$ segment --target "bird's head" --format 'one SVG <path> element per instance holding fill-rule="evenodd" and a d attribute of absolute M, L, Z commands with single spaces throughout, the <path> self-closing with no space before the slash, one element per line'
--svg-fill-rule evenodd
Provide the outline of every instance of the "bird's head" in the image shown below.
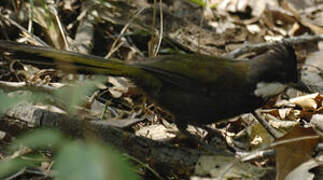
<path fill-rule="evenodd" d="M 254 93 L 257 96 L 265 98 L 273 96 L 278 94 L 285 90 L 287 86 L 292 86 L 298 89 L 303 89 L 303 85 L 298 82 L 297 63 L 295 52 L 293 47 L 289 43 L 285 42 L 275 44 L 265 53 L 261 55 L 257 56 L 250 61 L 253 63 L 253 73 L 252 77 L 256 83 Z"/>

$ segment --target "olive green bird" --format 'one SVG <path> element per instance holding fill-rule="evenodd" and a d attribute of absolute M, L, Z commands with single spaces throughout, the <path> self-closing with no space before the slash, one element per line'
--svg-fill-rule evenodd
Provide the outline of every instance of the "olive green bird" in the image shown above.
<path fill-rule="evenodd" d="M 54 66 L 66 72 L 89 74 L 97 74 L 128 77 L 139 87 L 153 100 L 160 106 L 174 115 L 176 124 L 179 129 L 186 134 L 188 133 L 186 129 L 188 124 L 198 126 L 205 125 L 241 114 L 250 112 L 262 106 L 269 98 L 282 92 L 288 84 L 297 82 L 297 73 L 296 58 L 293 47 L 285 42 L 278 43 L 263 54 L 255 57 L 247 61 L 242 61 L 216 56 L 210 56 L 198 54 L 186 55 L 172 55 L 160 56 L 148 58 L 144 61 L 127 64 L 118 61 L 105 59 L 100 57 L 87 55 L 45 47 L 33 46 L 7 41 L 0 40 L 0 50 L 10 52 L 15 56 L 24 61 L 34 64 L 44 64 Z"/>

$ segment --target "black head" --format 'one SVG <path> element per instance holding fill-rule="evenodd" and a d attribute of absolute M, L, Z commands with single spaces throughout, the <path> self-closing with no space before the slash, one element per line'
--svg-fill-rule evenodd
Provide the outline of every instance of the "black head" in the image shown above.
<path fill-rule="evenodd" d="M 267 99 L 266 98 L 276 95 L 282 92 L 288 85 L 292 84 L 296 84 L 298 79 L 297 68 L 297 64 L 295 52 L 292 46 L 288 43 L 286 41 L 274 44 L 267 52 L 261 55 L 256 57 L 251 60 L 252 66 L 252 78 L 254 86 L 254 95 Z"/>
<path fill-rule="evenodd" d="M 296 83 L 298 79 L 297 68 L 297 64 L 295 52 L 293 48 L 288 42 L 284 41 L 283 42 L 279 42 L 275 44 L 265 53 L 259 56 L 257 56 L 251 60 L 253 64 L 254 77 L 257 82 L 268 82 L 291 83 Z"/>

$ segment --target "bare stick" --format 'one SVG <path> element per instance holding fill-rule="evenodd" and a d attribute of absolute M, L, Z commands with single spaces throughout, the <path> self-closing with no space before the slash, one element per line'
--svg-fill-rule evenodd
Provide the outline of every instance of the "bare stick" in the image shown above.
<path fill-rule="evenodd" d="M 232 51 L 227 55 L 225 56 L 233 58 L 236 57 L 237 57 L 243 54 L 254 51 L 259 51 L 264 50 L 271 46 L 272 46 L 277 43 L 275 40 L 274 42 L 270 42 L 255 44 L 245 44 L 243 47 L 236 49 Z M 294 37 L 288 38 L 283 40 L 293 45 L 298 44 L 312 42 L 322 41 L 323 39 L 323 34 L 319 35 L 305 35 Z"/>

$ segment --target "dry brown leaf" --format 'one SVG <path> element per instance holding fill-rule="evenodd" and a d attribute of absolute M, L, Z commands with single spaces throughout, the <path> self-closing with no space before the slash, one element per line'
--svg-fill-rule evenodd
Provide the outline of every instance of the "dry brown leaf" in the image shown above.
<path fill-rule="evenodd" d="M 265 111 L 261 111 L 264 112 L 268 113 L 276 117 L 280 116 L 279 115 L 279 110 L 277 109 L 269 109 Z"/>
<path fill-rule="evenodd" d="M 283 7 L 293 13 L 294 17 L 299 21 L 299 23 L 308 28 L 316 34 L 322 34 L 323 32 L 323 28 L 315 24 L 310 20 L 306 17 L 301 15 L 294 5 L 296 5 L 295 4 L 285 1 L 282 4 Z"/>
<path fill-rule="evenodd" d="M 265 169 L 254 166 L 247 163 L 243 163 L 239 162 L 236 158 L 230 155 L 218 153 L 216 156 L 201 156 L 197 163 L 196 164 L 195 169 L 195 173 L 198 175 L 211 175 L 211 177 L 218 179 L 258 179 L 264 175 L 266 171 Z"/>
<path fill-rule="evenodd" d="M 33 20 L 43 28 L 47 30 L 43 31 L 46 33 L 48 39 L 55 48 L 62 49 L 66 49 L 69 47 L 65 47 L 64 41 L 62 35 L 60 31 L 59 25 L 56 18 L 55 14 L 48 10 L 48 6 L 47 8 L 44 8 L 44 5 L 38 6 L 33 6 L 33 8 L 30 8 L 30 6 L 27 2 L 25 5 L 33 11 Z"/>
<path fill-rule="evenodd" d="M 269 109 L 263 110 L 261 111 L 269 122 L 270 124 L 276 128 L 288 128 L 295 125 L 297 123 L 296 121 L 300 116 L 301 112 L 292 108 L 283 108 L 279 109 Z"/>
<path fill-rule="evenodd" d="M 297 141 L 290 142 L 279 145 L 274 148 L 276 152 L 276 169 L 277 173 L 276 178 L 278 180 L 283 180 L 291 171 L 304 162 L 305 162 L 312 158 L 312 153 L 318 142 L 318 138 L 314 139 L 308 139 Z M 316 135 L 315 131 L 311 128 L 302 128 L 298 126 L 296 126 L 290 130 L 289 133 L 284 136 L 278 140 L 278 142 L 284 140 L 292 140 L 296 138 L 304 137 L 309 136 L 314 136 Z"/>
<path fill-rule="evenodd" d="M 270 33 L 267 34 L 267 40 L 270 36 L 277 37 L 285 36 L 287 35 L 291 25 L 297 22 L 292 13 L 289 12 L 278 6 L 266 6 L 266 7 L 261 17 L 261 21 L 267 26 Z"/>
<path fill-rule="evenodd" d="M 315 6 L 315 2 L 310 0 L 311 1 L 307 0 L 284 0 L 284 3 L 287 3 L 293 6 L 295 9 L 300 10 L 311 7 Z"/>
<path fill-rule="evenodd" d="M 278 110 L 280 118 L 283 119 L 284 119 L 290 115 L 292 111 L 292 109 L 290 108 L 283 108 L 285 109 L 280 109 Z"/>
<path fill-rule="evenodd" d="M 310 180 L 314 179 L 314 175 L 310 170 L 318 166 L 322 165 L 322 157 L 318 157 L 320 158 L 311 159 L 308 161 L 303 163 L 292 171 L 286 176 L 285 180 Z M 317 180 L 317 177 L 316 178 Z"/>
<path fill-rule="evenodd" d="M 278 6 L 278 2 L 277 1 L 269 0 L 261 0 L 263 1 L 255 0 L 223 0 L 218 6 L 218 10 L 221 11 L 227 11 L 233 13 L 241 12 L 244 13 L 249 9 L 246 7 L 250 7 L 252 11 L 251 13 L 253 17 L 258 17 L 262 14 L 265 9 L 267 5 L 274 6 Z"/>
<path fill-rule="evenodd" d="M 249 132 L 250 134 L 250 144 L 254 147 L 252 148 L 257 148 L 264 144 L 268 144 L 272 142 L 273 142 L 274 139 L 272 137 L 263 127 L 263 126 L 258 123 L 254 125 L 253 125 L 250 130 Z"/>
<path fill-rule="evenodd" d="M 259 26 L 260 25 L 254 24 L 249 24 L 251 25 L 247 25 L 246 27 L 248 31 L 252 34 L 255 34 L 260 32 L 261 30 Z"/>
<path fill-rule="evenodd" d="M 318 107 L 318 105 L 316 101 L 315 102 L 315 98 L 319 96 L 319 93 L 313 93 L 315 94 L 311 94 L 307 95 L 294 98 L 290 99 L 290 103 L 291 102 L 301 107 L 305 110 L 316 110 Z"/>
<path fill-rule="evenodd" d="M 114 85 L 113 87 L 109 88 L 109 92 L 114 96 L 112 97 L 118 98 L 122 96 L 123 94 L 127 93 L 131 85 L 130 85 L 128 80 L 126 78 L 120 77 L 108 77 L 108 82 Z"/>
<path fill-rule="evenodd" d="M 135 134 L 139 136 L 147 137 L 154 140 L 160 140 L 158 141 L 167 140 L 173 138 L 177 135 L 174 134 L 169 132 L 169 129 L 164 126 L 160 124 L 155 124 L 157 125 L 153 125 L 144 127 L 137 131 L 136 132 Z"/>
<path fill-rule="evenodd" d="M 248 5 L 248 0 L 223 0 L 218 6 L 218 10 L 222 11 L 226 11 L 234 13 L 239 12 L 245 12 Z"/>
<path fill-rule="evenodd" d="M 288 34 L 288 35 L 292 36 L 296 36 L 298 31 L 302 28 L 301 27 L 299 23 L 297 22 L 295 22 L 292 27 L 292 28 L 289 29 Z"/>

